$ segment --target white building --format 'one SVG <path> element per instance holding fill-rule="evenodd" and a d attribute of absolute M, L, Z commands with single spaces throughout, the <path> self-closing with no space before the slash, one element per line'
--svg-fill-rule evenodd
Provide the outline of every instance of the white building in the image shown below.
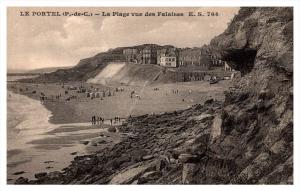
<path fill-rule="evenodd" d="M 166 67 L 177 67 L 176 56 L 168 56 L 162 55 L 160 59 L 160 65 Z"/>

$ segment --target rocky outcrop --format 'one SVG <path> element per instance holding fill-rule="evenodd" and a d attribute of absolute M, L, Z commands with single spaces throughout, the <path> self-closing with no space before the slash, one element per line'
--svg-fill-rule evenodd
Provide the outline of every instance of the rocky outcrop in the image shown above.
<path fill-rule="evenodd" d="M 215 38 L 211 42 L 211 47 L 221 52 L 221 57 L 226 60 L 231 62 L 231 63 L 236 69 L 244 73 L 249 73 L 254 68 L 258 69 L 265 66 L 271 65 L 278 69 L 282 69 L 289 73 L 293 73 L 293 12 L 292 8 L 244 8 L 240 9 L 239 14 L 235 16 L 224 33 Z"/>
<path fill-rule="evenodd" d="M 234 88 L 227 91 L 224 105 L 221 111 L 221 119 L 216 116 L 211 129 L 210 140 L 203 158 L 195 162 L 188 162 L 183 164 L 182 183 L 209 184 L 223 183 L 240 184 L 292 184 L 293 176 L 293 56 L 293 8 L 241 8 L 238 15 L 236 15 L 226 31 L 211 41 L 210 48 L 218 52 L 219 58 L 225 60 L 235 69 L 241 71 L 243 77 L 234 83 Z"/>
<path fill-rule="evenodd" d="M 230 62 L 235 69 L 239 70 L 244 74 L 243 78 L 235 83 L 235 87 L 227 92 L 224 107 L 222 111 L 222 119 L 221 136 L 217 142 L 209 146 L 211 150 L 215 153 L 213 157 L 222 158 L 228 160 L 234 160 L 234 175 L 226 174 L 225 177 L 231 176 L 227 183 L 249 184 L 258 183 L 271 184 L 292 183 L 293 165 L 293 59 L 293 12 L 292 8 L 241 8 L 240 12 L 233 20 L 225 32 L 211 41 L 211 46 L 221 52 L 222 58 Z M 206 180 L 198 180 L 199 183 L 207 183 Z"/>

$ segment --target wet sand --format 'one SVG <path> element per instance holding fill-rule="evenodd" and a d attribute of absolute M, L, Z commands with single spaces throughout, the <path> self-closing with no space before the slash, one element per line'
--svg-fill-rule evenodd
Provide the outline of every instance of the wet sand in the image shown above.
<path fill-rule="evenodd" d="M 8 183 L 12 184 L 18 177 L 22 176 L 27 178 L 34 179 L 34 174 L 41 172 L 48 172 L 56 170 L 60 171 L 60 170 L 69 165 L 71 160 L 77 155 L 82 155 L 101 150 L 106 147 L 112 146 L 120 140 L 118 133 L 109 133 L 106 129 L 110 126 L 105 124 L 97 125 L 91 125 L 90 123 L 68 124 L 54 125 L 48 122 L 51 113 L 47 110 L 37 101 L 23 96 L 8 92 L 11 95 L 8 98 L 8 115 L 10 116 L 8 120 L 14 121 L 18 120 L 18 123 L 9 123 L 8 130 L 8 150 L 7 154 L 8 161 L 7 165 L 8 169 L 7 173 Z M 106 141 L 96 146 L 90 144 L 93 139 L 97 140 L 102 139 Z M 39 119 L 37 124 L 32 122 L 33 121 L 33 116 L 37 116 L 39 112 Z M 21 114 L 27 108 L 30 112 Z M 19 104 L 16 102 L 22 100 Z M 31 120 L 31 123 L 30 123 L 26 120 Z"/>

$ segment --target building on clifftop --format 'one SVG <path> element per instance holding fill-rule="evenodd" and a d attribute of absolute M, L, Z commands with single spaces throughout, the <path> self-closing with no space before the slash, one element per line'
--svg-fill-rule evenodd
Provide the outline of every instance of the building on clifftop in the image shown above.
<path fill-rule="evenodd" d="M 211 60 L 209 56 L 200 48 L 184 48 L 186 49 L 181 49 L 179 52 L 179 58 L 178 56 L 179 62 L 179 67 L 184 68 L 194 69 L 201 70 L 209 70 L 211 64 Z"/>
<path fill-rule="evenodd" d="M 156 47 L 153 45 L 148 45 L 148 46 L 144 48 L 141 52 L 142 56 L 142 64 L 157 64 L 157 47 Z"/>
<path fill-rule="evenodd" d="M 138 63 L 138 50 L 134 48 L 127 48 L 123 50 L 123 54 L 125 57 L 127 63 Z"/>
<path fill-rule="evenodd" d="M 178 56 L 176 48 L 168 48 L 166 49 L 162 49 L 157 51 L 157 64 L 161 66 L 168 67 L 178 67 L 178 60 L 177 58 Z"/>

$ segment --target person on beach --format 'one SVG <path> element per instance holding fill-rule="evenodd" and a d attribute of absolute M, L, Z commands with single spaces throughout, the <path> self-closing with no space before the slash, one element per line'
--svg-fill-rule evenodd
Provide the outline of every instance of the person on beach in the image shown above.
<path fill-rule="evenodd" d="M 111 127 L 113 123 L 113 119 L 110 119 L 111 125 Z"/>
<path fill-rule="evenodd" d="M 98 116 L 97 121 L 97 122 L 99 125 L 101 121 L 101 117 Z"/>
<path fill-rule="evenodd" d="M 92 125 L 95 125 L 96 123 L 96 116 L 93 116 L 92 119 Z"/>

